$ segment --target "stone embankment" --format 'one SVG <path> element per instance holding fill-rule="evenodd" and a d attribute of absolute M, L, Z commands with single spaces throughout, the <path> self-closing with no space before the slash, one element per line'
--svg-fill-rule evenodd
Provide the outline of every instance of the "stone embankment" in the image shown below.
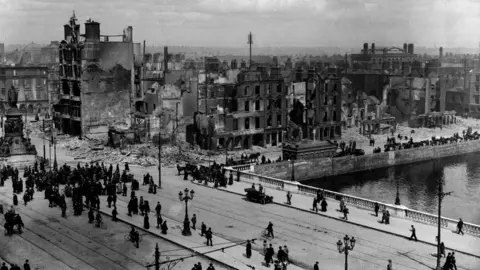
<path fill-rule="evenodd" d="M 296 181 L 303 181 L 321 178 L 331 176 L 351 173 L 381 168 L 430 160 L 446 157 L 466 154 L 480 151 L 480 140 L 469 141 L 433 146 L 429 146 L 372 154 L 361 156 L 349 156 L 334 158 L 318 158 L 294 162 L 294 176 Z M 278 162 L 275 163 L 259 165 L 254 167 L 255 173 L 269 176 L 285 180 L 291 180 L 292 176 L 292 162 Z"/>

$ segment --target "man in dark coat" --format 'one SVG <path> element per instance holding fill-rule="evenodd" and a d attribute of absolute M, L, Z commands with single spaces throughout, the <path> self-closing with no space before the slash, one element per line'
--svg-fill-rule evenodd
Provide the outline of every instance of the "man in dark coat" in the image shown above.
<path fill-rule="evenodd" d="M 158 217 L 160 215 L 161 211 L 161 205 L 158 201 L 157 204 L 155 208 L 156 214 Z"/>
<path fill-rule="evenodd" d="M 247 240 L 246 249 L 246 257 L 249 258 L 251 257 L 252 253 L 252 249 L 250 240 Z"/>
<path fill-rule="evenodd" d="M 31 269 L 29 264 L 29 260 L 26 260 L 24 264 L 24 270 L 30 270 Z"/>
<path fill-rule="evenodd" d="M 142 226 L 146 229 L 149 229 L 150 225 L 149 224 L 149 220 L 148 213 L 145 213 L 144 218 L 144 226 Z"/>
<path fill-rule="evenodd" d="M 116 221 L 114 222 L 118 221 L 117 216 L 118 214 L 117 209 L 114 205 L 114 209 L 112 211 L 112 221 Z"/>

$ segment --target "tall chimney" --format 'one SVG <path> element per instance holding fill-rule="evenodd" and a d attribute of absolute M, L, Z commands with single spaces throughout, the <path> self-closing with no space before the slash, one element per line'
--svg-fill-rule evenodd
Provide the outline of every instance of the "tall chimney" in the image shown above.
<path fill-rule="evenodd" d="M 363 48 L 363 52 L 365 55 L 368 54 L 368 43 L 364 43 Z"/>
<path fill-rule="evenodd" d="M 442 59 L 443 59 L 443 47 L 440 47 L 439 50 L 439 58 Z"/>
<path fill-rule="evenodd" d="M 371 51 L 373 55 L 375 52 L 375 43 L 372 43 L 371 46 Z"/>
<path fill-rule="evenodd" d="M 404 43 L 403 46 L 404 53 L 407 53 L 408 51 L 408 47 L 407 43 Z"/>
<path fill-rule="evenodd" d="M 431 94 L 431 90 L 430 79 L 426 78 L 425 81 L 425 113 L 429 113 L 431 109 L 430 110 Z"/>
<path fill-rule="evenodd" d="M 414 54 L 414 45 L 415 44 L 412 43 L 408 44 L 408 54 Z"/>
<path fill-rule="evenodd" d="M 164 67 L 165 75 L 168 71 L 168 47 L 164 47 Z"/>

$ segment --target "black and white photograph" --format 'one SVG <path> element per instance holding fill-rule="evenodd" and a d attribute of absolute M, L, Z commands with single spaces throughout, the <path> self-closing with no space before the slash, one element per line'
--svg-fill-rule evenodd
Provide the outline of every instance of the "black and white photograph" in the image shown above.
<path fill-rule="evenodd" d="M 13 0 L 0 0 L 0 225 L 0 270 L 429 270 L 480 270 L 480 0 Z"/>

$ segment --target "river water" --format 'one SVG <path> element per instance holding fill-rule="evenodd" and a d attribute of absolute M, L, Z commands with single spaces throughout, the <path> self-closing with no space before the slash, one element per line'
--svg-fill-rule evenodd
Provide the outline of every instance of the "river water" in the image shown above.
<path fill-rule="evenodd" d="M 444 182 L 444 192 L 454 191 L 452 195 L 446 196 L 442 202 L 442 215 L 454 219 L 463 218 L 463 221 L 480 224 L 480 152 L 466 155 L 439 159 L 435 162 L 428 161 L 374 170 L 307 181 L 302 183 L 309 185 L 360 197 L 393 204 L 395 200 L 398 183 L 401 204 L 409 208 L 434 214 L 438 214 L 438 183 L 440 177 Z"/>

